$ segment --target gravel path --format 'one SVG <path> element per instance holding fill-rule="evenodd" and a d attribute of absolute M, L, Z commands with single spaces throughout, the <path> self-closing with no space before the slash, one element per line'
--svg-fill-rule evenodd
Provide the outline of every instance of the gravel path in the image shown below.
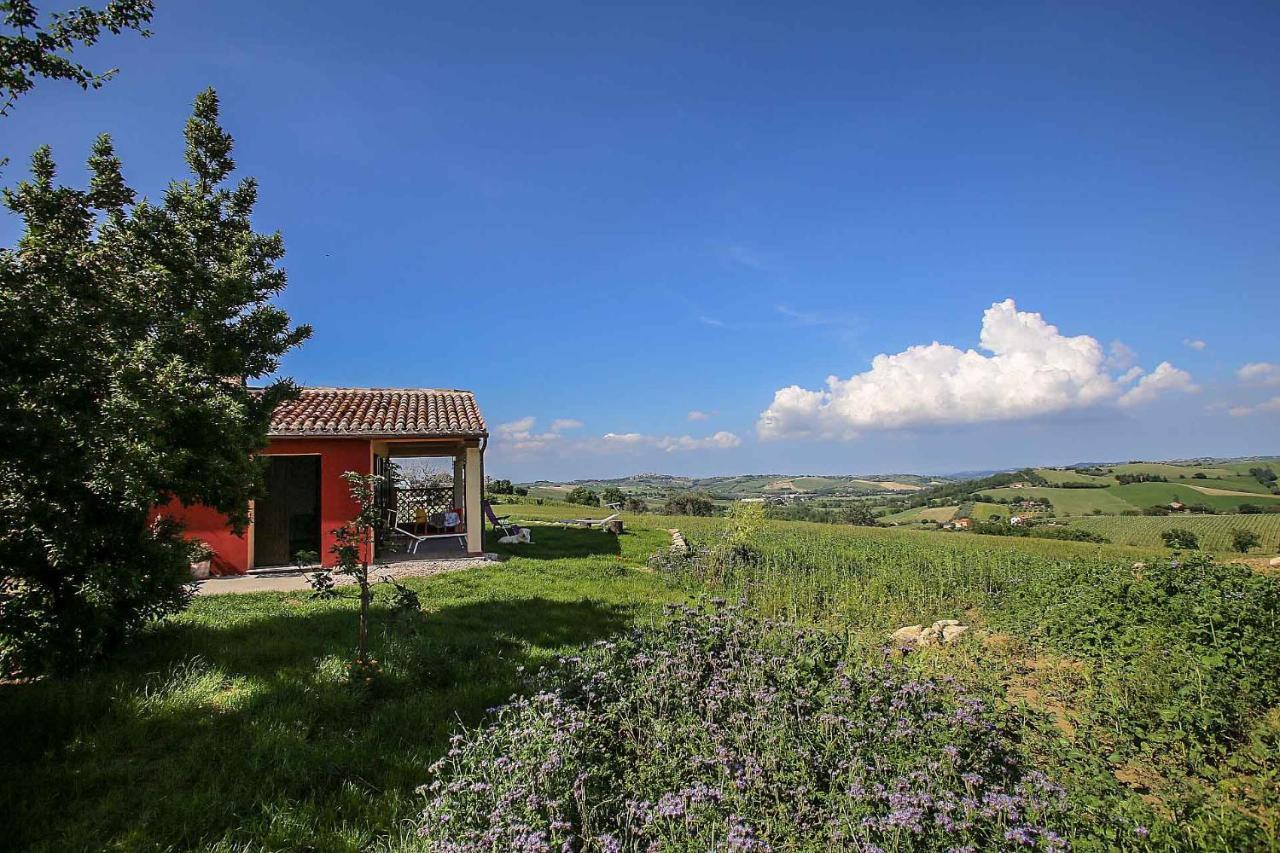
<path fill-rule="evenodd" d="M 272 575 L 249 575 L 213 578 L 198 583 L 197 595 L 210 595 L 275 591 L 298 591 L 311 589 L 306 577 L 310 572 L 292 572 Z M 423 577 L 474 568 L 499 560 L 495 554 L 487 554 L 482 557 L 470 557 L 433 560 L 407 560 L 377 565 L 370 570 L 371 583 L 387 578 Z M 354 584 L 356 579 L 346 575 L 334 574 L 335 584 L 339 586 Z"/>

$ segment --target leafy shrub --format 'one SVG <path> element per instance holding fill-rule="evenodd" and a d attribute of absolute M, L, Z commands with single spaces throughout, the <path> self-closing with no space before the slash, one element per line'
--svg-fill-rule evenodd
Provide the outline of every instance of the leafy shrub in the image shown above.
<path fill-rule="evenodd" d="M 617 487 L 611 486 L 603 490 L 600 501 L 604 504 L 623 504 L 626 499 L 626 495 Z"/>
<path fill-rule="evenodd" d="M 512 495 L 516 493 L 513 485 L 509 479 L 492 479 L 487 484 L 487 490 L 489 494 L 498 495 Z"/>
<path fill-rule="evenodd" d="M 1160 533 L 1166 548 L 1181 550 L 1199 550 L 1199 540 L 1195 533 L 1184 528 L 1171 528 Z"/>
<path fill-rule="evenodd" d="M 1254 714 L 1280 701 L 1280 645 L 1275 642 L 1275 626 L 1280 623 L 1280 583 L 1237 564 L 1218 564 L 1209 556 L 1196 553 L 1180 559 L 1158 561 L 1128 569 L 1080 561 L 1061 561 L 1056 573 L 1043 576 L 1033 583 L 1008 587 L 1004 601 L 992 609 L 996 621 L 1074 655 L 1094 659 L 1101 669 L 1092 711 L 1135 746 L 1159 751 L 1189 762 L 1227 754 Z"/>
<path fill-rule="evenodd" d="M 629 512 L 639 514 L 648 512 L 648 505 L 644 498 L 633 496 L 626 498 L 624 505 L 624 509 Z"/>
<path fill-rule="evenodd" d="M 715 504 L 710 495 L 700 492 L 681 492 L 668 497 L 664 505 L 664 513 L 673 515 L 711 516 L 715 514 Z"/>
<path fill-rule="evenodd" d="M 590 506 L 600 506 L 600 499 L 596 492 L 585 486 L 578 486 L 569 492 L 565 499 L 567 503 Z"/>
<path fill-rule="evenodd" d="M 847 657 L 843 637 L 760 620 L 738 608 L 719 605 L 709 610 L 682 609 L 669 623 L 598 645 L 583 658 L 563 659 L 559 669 L 544 674 L 540 692 L 501 708 L 487 727 L 456 734 L 447 755 L 434 765 L 418 833 L 440 850 L 678 850 L 886 849 L 991 849 L 1029 845 L 1051 850 L 1067 846 L 1061 830 L 1068 818 L 1064 791 L 1043 775 L 1025 767 L 1017 751 L 1015 723 L 949 677 L 934 680 L 916 676 L 890 652 L 871 664 Z"/>
<path fill-rule="evenodd" d="M 1237 528 L 1232 531 L 1232 548 L 1239 553 L 1247 553 L 1251 548 L 1256 547 L 1261 544 L 1260 537 L 1253 531 L 1241 528 Z"/>

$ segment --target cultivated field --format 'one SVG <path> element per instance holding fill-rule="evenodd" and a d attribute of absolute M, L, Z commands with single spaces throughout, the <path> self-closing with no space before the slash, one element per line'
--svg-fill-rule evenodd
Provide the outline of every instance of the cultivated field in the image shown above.
<path fill-rule="evenodd" d="M 1258 554 L 1274 554 L 1280 551 L 1280 514 L 1226 515 L 1181 515 L 1157 517 L 1092 517 L 1073 519 L 1069 525 L 1103 536 L 1116 544 L 1153 548 L 1163 548 L 1161 533 L 1172 528 L 1189 529 L 1198 536 L 1202 550 L 1224 553 L 1231 552 L 1231 536 L 1234 529 L 1244 529 L 1256 532 L 1262 541 L 1262 546 L 1251 553 Z"/>
<path fill-rule="evenodd" d="M 1257 493 L 1222 489 L 1200 483 L 1212 484 L 1217 481 L 1201 481 L 1193 485 L 1183 481 L 1173 482 L 1151 482 L 1122 485 L 1110 485 L 1104 488 L 1057 488 L 1047 487 L 1001 488 L 984 491 L 983 496 L 1014 501 L 1031 497 L 1046 498 L 1052 502 L 1056 515 L 1083 516 L 1097 512 L 1113 515 L 1178 501 L 1188 505 L 1203 504 L 1221 512 L 1234 512 L 1243 504 L 1253 504 L 1263 507 L 1280 505 L 1280 497 L 1265 493 Z"/>

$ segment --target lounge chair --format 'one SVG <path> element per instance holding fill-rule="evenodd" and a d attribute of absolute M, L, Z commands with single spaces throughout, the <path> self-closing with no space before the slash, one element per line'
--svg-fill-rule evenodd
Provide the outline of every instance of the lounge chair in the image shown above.
<path fill-rule="evenodd" d="M 607 523 L 619 519 L 621 514 L 615 513 L 605 518 L 595 519 L 586 518 L 561 520 L 559 523 L 567 525 L 575 525 L 590 528 L 598 526 L 602 527 Z"/>
<path fill-rule="evenodd" d="M 486 517 L 493 526 L 495 530 L 501 530 L 505 536 L 515 535 L 520 529 L 516 524 L 510 523 L 510 515 L 497 516 L 494 511 L 491 503 L 483 500 L 482 505 Z"/>
<path fill-rule="evenodd" d="M 419 545 L 428 538 L 413 532 L 398 524 L 396 510 L 386 509 L 383 513 L 383 521 L 385 529 L 399 534 L 409 539 L 408 552 L 416 555 Z"/>

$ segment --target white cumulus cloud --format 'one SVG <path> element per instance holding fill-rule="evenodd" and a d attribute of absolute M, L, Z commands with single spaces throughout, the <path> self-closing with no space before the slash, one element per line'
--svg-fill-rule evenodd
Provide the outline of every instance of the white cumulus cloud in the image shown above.
<path fill-rule="evenodd" d="M 1132 406 L 1150 402 L 1167 392 L 1197 393 L 1200 389 L 1194 382 L 1190 374 L 1175 367 L 1167 361 L 1161 363 L 1150 373 L 1143 376 L 1136 385 L 1122 395 L 1118 401 L 1121 406 Z"/>
<path fill-rule="evenodd" d="M 655 448 L 669 452 L 698 450 L 703 449 L 729 449 L 741 445 L 741 439 L 736 435 L 727 431 L 719 431 L 710 436 L 697 438 L 687 435 L 675 437 L 669 436 L 656 436 L 638 433 L 609 433 L 602 436 L 602 441 L 606 446 L 627 448 L 648 447 Z"/>
<path fill-rule="evenodd" d="M 978 351 L 936 342 L 913 346 L 899 353 L 876 355 L 870 369 L 844 380 L 830 375 L 823 390 L 811 390 L 795 385 L 776 391 L 772 404 L 760 415 L 757 428 L 762 439 L 812 436 L 852 438 L 861 431 L 919 426 L 1021 419 L 1124 400 L 1126 406 L 1148 401 L 1166 392 L 1195 390 L 1188 374 L 1164 362 L 1149 376 L 1134 368 L 1118 378 L 1110 374 L 1133 354 L 1128 348 L 1114 348 L 1109 356 L 1097 339 L 1087 335 L 1066 336 L 1036 313 L 1019 311 L 1013 299 L 993 304 L 983 315 Z M 1136 381 L 1136 385 L 1126 391 L 1124 385 Z"/>
<path fill-rule="evenodd" d="M 1237 379 L 1246 384 L 1265 386 L 1280 385 L 1280 365 L 1266 362 L 1252 362 L 1244 365 L 1236 371 Z"/>

